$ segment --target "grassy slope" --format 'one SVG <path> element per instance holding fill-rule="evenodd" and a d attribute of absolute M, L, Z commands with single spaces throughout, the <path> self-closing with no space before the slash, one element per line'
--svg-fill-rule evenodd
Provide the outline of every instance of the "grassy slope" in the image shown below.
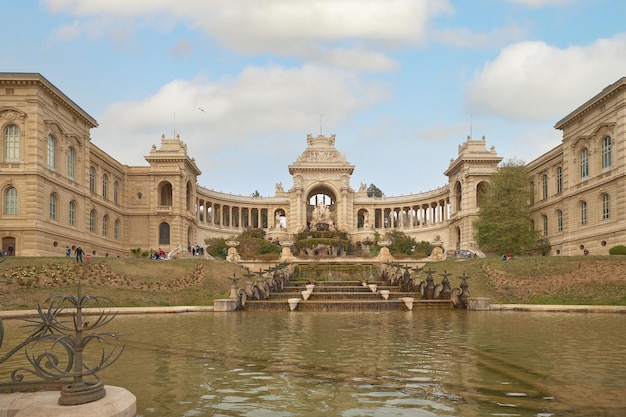
<path fill-rule="evenodd" d="M 171 261 L 156 261 L 135 258 L 125 259 L 95 258 L 92 262 L 79 265 L 71 258 L 32 258 L 13 257 L 0 259 L 0 280 L 10 281 L 1 285 L 0 309 L 34 309 L 38 303 L 43 305 L 48 296 L 59 294 L 72 295 L 76 293 L 76 282 L 80 279 L 84 294 L 108 297 L 120 306 L 210 305 L 214 299 L 227 297 L 233 273 L 241 278 L 243 272 L 239 266 L 221 261 L 210 261 L 196 258 Z M 454 259 L 427 265 L 433 269 L 436 284 L 441 281 L 440 273 L 449 272 L 451 285 L 455 288 L 460 282 L 459 276 L 466 274 L 469 278 L 471 296 L 489 297 L 492 303 L 587 304 L 626 305 L 626 257 L 589 257 L 526 257 L 503 262 L 498 258 L 458 260 Z"/>

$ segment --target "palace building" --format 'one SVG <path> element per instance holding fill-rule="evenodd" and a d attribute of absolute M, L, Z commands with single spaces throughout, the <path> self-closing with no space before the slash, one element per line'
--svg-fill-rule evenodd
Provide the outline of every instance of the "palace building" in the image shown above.
<path fill-rule="evenodd" d="M 353 187 L 350 181 L 354 167 L 335 147 L 335 136 L 307 136 L 304 150 L 287 169 L 292 177 L 292 185 L 276 184 L 274 197 L 239 196 L 214 191 L 197 185 L 201 172 L 182 139 L 161 137 L 160 146 L 153 146 L 145 157 L 148 166 L 129 166 L 119 163 L 91 141 L 90 132 L 98 122 L 39 73 L 0 73 L 0 131 L 3 137 L 0 152 L 0 238 L 3 252 L 23 256 L 63 255 L 66 248 L 81 247 L 88 255 L 126 257 L 135 249 L 168 251 L 204 243 L 204 238 L 236 236 L 248 228 L 263 228 L 271 241 L 290 241 L 299 232 L 310 230 L 345 230 L 353 243 L 370 242 L 392 230 L 399 230 L 419 241 L 441 239 L 447 250 L 462 250 L 480 254 L 473 226 L 479 211 L 481 193 L 502 159 L 484 139 L 466 139 L 444 172 L 449 182 L 436 190 L 400 196 L 368 197 L 365 184 Z M 626 77 L 609 86 L 557 123 L 555 127 L 563 131 L 563 143 L 528 164 L 533 186 L 532 225 L 550 241 L 552 255 L 575 255 L 587 250 L 594 254 L 607 254 L 610 247 L 626 243 Z"/>

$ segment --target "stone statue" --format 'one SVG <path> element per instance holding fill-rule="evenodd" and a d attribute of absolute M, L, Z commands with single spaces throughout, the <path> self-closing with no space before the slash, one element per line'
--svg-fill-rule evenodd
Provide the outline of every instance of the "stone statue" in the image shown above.
<path fill-rule="evenodd" d="M 317 204 L 313 210 L 311 223 L 310 228 L 316 230 L 318 225 L 326 225 L 328 230 L 334 230 L 334 224 L 330 217 L 330 211 L 327 205 L 322 201 Z"/>
<path fill-rule="evenodd" d="M 283 185 L 282 187 L 282 182 L 278 182 L 277 184 L 276 182 L 276 193 L 280 193 L 284 192 Z"/>
<path fill-rule="evenodd" d="M 275 229 L 280 229 L 281 227 L 281 216 L 279 212 L 277 211 L 275 215 Z"/>

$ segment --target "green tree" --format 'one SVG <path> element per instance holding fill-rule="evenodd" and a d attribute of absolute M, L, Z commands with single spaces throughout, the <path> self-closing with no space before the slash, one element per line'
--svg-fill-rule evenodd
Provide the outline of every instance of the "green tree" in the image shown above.
<path fill-rule="evenodd" d="M 390 232 L 385 235 L 386 240 L 390 240 L 392 242 L 389 248 L 390 254 L 403 254 L 408 255 L 412 254 L 417 244 L 414 238 L 411 237 L 400 231 L 395 230 Z"/>
<path fill-rule="evenodd" d="M 490 185 L 483 188 L 482 195 L 478 196 L 480 203 L 480 210 L 478 220 L 473 224 L 477 231 L 477 240 L 480 247 L 485 250 L 501 254 L 506 253 L 520 254 L 535 248 L 540 232 L 531 230 L 530 199 L 530 180 L 527 169 L 523 162 L 515 160 L 508 160 L 500 166 L 496 175 L 492 176 Z"/>
<path fill-rule="evenodd" d="M 373 184 L 370 184 L 366 191 L 367 191 L 367 196 L 370 197 L 383 197 L 384 195 L 383 191 L 381 190 Z"/>

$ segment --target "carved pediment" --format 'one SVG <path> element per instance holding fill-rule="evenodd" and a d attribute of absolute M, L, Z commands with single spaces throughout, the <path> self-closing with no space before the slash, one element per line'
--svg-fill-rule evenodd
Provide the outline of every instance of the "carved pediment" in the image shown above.
<path fill-rule="evenodd" d="M 65 131 L 61 125 L 57 122 L 53 120 L 45 120 L 44 122 L 46 126 L 47 131 L 53 134 L 60 135 L 65 135 Z"/>
<path fill-rule="evenodd" d="M 18 123 L 23 125 L 26 117 L 28 117 L 26 113 L 18 109 L 10 107 L 0 108 L 0 120 L 5 120 L 10 123 Z"/>
<path fill-rule="evenodd" d="M 612 136 L 614 131 L 615 124 L 603 124 L 596 129 L 592 136 L 600 139 L 605 137 L 606 136 Z"/>

